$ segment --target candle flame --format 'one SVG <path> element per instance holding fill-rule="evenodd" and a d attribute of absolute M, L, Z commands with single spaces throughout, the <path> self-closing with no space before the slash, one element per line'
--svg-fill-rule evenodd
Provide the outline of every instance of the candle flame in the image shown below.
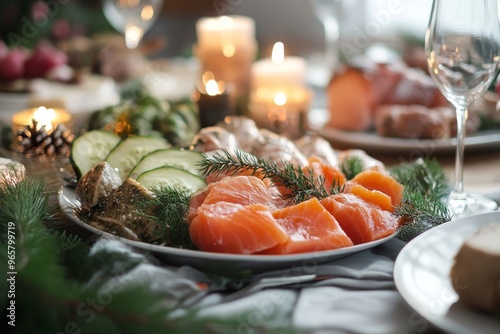
<path fill-rule="evenodd" d="M 202 85 L 198 84 L 197 85 L 199 91 L 203 91 L 204 90 L 208 95 L 213 96 L 217 95 L 218 94 L 222 94 L 225 90 L 226 86 L 224 81 L 217 81 L 213 73 L 209 71 L 207 71 L 203 73 L 201 81 Z"/>
<path fill-rule="evenodd" d="M 283 106 L 286 104 L 287 100 L 287 95 L 283 92 L 277 92 L 274 97 L 274 101 L 275 105 L 279 106 Z"/>
<path fill-rule="evenodd" d="M 210 79 L 206 84 L 206 91 L 208 95 L 213 96 L 217 95 L 219 91 L 219 89 L 218 85 L 216 81 L 212 79 Z"/>
<path fill-rule="evenodd" d="M 129 47 L 134 47 L 138 45 L 144 33 L 144 30 L 140 27 L 133 25 L 128 25 L 125 27 L 125 31 L 126 39 L 127 43 L 130 43 Z"/>
<path fill-rule="evenodd" d="M 152 19 L 154 15 L 154 9 L 152 5 L 149 4 L 145 6 L 144 7 L 141 12 L 141 17 L 144 21 L 148 21 Z"/>
<path fill-rule="evenodd" d="M 282 63 L 284 60 L 284 44 L 281 42 L 276 42 L 273 47 L 271 59 L 273 63 L 278 64 Z"/>
<path fill-rule="evenodd" d="M 205 86 L 209 80 L 215 80 L 215 78 L 214 74 L 210 71 L 207 71 L 203 73 L 202 77 L 202 81 Z"/>
<path fill-rule="evenodd" d="M 41 107 L 40 107 L 35 111 L 33 115 L 33 119 L 38 122 L 37 127 L 37 129 L 41 129 L 44 125 L 46 131 L 49 132 L 53 129 L 52 123 L 56 116 L 54 109 L 48 109 L 43 106 Z"/>

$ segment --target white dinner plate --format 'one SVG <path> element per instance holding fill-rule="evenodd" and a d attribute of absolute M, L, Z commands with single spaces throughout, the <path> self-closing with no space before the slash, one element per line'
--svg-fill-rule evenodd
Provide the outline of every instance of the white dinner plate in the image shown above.
<path fill-rule="evenodd" d="M 152 252 L 166 263 L 179 266 L 186 265 L 208 272 L 219 274 L 247 275 L 266 271 L 305 266 L 309 267 L 341 258 L 366 250 L 381 244 L 393 238 L 396 234 L 371 242 L 339 249 L 306 253 L 286 255 L 247 255 L 215 253 L 175 248 L 157 245 L 120 238 L 92 227 L 82 221 L 75 215 L 74 208 L 80 205 L 73 188 L 64 185 L 59 191 L 58 198 L 60 206 L 66 215 L 73 221 L 84 228 L 99 235 L 106 235 L 113 238 L 117 238 L 129 245 L 138 249 Z"/>
<path fill-rule="evenodd" d="M 454 220 L 427 231 L 414 239 L 403 248 L 396 260 L 394 270 L 394 279 L 399 292 L 411 307 L 422 316 L 439 328 L 450 333 L 500 333 L 500 319 L 472 310 L 458 302 L 458 296 L 451 284 L 449 274 L 456 254 L 467 237 L 476 232 L 481 226 L 491 223 L 500 223 L 500 212 L 496 211 Z"/>
<path fill-rule="evenodd" d="M 456 139 L 410 139 L 386 137 L 379 136 L 374 132 L 361 132 L 337 130 L 332 128 L 325 127 L 319 130 L 319 135 L 331 142 L 334 146 L 339 144 L 343 148 L 355 148 L 362 149 L 368 152 L 383 153 L 409 153 L 415 156 L 428 156 L 439 153 L 454 153 L 456 148 Z M 487 149 L 500 148 L 500 129 L 492 130 L 480 131 L 465 138 L 465 145 L 466 151 L 477 151 Z"/>

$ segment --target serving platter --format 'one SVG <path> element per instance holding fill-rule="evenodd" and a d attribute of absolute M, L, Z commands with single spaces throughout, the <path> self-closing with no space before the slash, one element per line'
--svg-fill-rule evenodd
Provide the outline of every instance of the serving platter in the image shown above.
<path fill-rule="evenodd" d="M 412 139 L 385 137 L 379 136 L 375 131 L 367 132 L 346 131 L 325 127 L 319 130 L 318 134 L 336 146 L 340 146 L 343 148 L 355 148 L 362 149 L 370 153 L 392 153 L 411 154 L 415 156 L 430 156 L 434 154 L 445 153 L 454 153 L 456 148 L 456 138 L 438 139 Z M 477 151 L 496 148 L 500 148 L 500 129 L 480 131 L 465 138 L 465 147 L 466 151 Z"/>
<path fill-rule="evenodd" d="M 443 330 L 450 333 L 499 333 L 500 325 L 500 319 L 478 312 L 467 307 L 458 302 L 459 298 L 452 286 L 449 274 L 456 254 L 467 237 L 476 232 L 481 226 L 492 223 L 500 223 L 500 212 L 496 211 L 454 220 L 434 228 L 415 238 L 404 247 L 396 259 L 394 270 L 394 279 L 398 290 L 409 305 L 417 312 L 431 323 Z"/>
<path fill-rule="evenodd" d="M 151 252 L 157 257 L 166 263 L 178 266 L 188 265 L 203 271 L 217 274 L 246 275 L 275 270 L 296 267 L 309 267 L 352 255 L 384 243 L 395 237 L 395 233 L 382 239 L 358 245 L 338 249 L 287 255 L 248 255 L 215 253 L 192 250 L 182 249 L 140 242 L 118 237 L 90 226 L 79 219 L 74 210 L 80 206 L 73 187 L 65 185 L 60 188 L 58 194 L 59 205 L 63 211 L 71 220 L 85 229 L 99 235 L 118 239 L 130 246 L 140 250 Z"/>

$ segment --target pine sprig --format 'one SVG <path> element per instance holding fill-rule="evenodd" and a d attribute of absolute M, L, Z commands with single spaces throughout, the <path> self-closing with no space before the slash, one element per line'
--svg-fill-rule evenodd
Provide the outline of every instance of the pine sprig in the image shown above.
<path fill-rule="evenodd" d="M 14 222 L 16 226 L 16 271 L 15 282 L 16 328 L 7 324 L 6 310 L 10 303 L 7 292 L 8 284 L 0 284 L 0 306 L 4 311 L 0 312 L 4 320 L 0 325 L 0 332 L 36 333 L 43 332 L 62 332 L 69 331 L 87 333 L 189 333 L 208 332 L 212 327 L 228 332 L 237 327 L 240 323 L 239 319 L 223 319 L 218 322 L 208 318 L 200 319 L 191 311 L 187 311 L 184 316 L 169 317 L 173 306 L 165 303 L 165 293 L 160 294 L 152 290 L 150 285 L 138 278 L 126 281 L 131 284 L 111 285 L 111 290 L 104 290 L 106 284 L 117 276 L 124 275 L 137 266 L 144 264 L 146 257 L 129 250 L 117 251 L 115 246 L 104 249 L 92 249 L 76 236 L 51 230 L 44 220 L 49 219 L 53 213 L 42 179 L 28 178 L 14 185 L 0 186 L 0 235 L 4 235 L 9 222 Z M 80 265 L 83 274 L 77 281 L 72 275 L 68 276 L 64 261 L 64 256 L 71 257 L 80 256 Z M 8 269 L 7 245 L 4 239 L 0 244 L 0 269 L 5 273 L 13 270 Z M 100 279 L 94 279 L 94 275 L 99 275 Z M 21 266 L 17 265 L 21 262 L 25 263 Z"/>
<path fill-rule="evenodd" d="M 427 230 L 450 220 L 451 217 L 446 205 L 442 200 L 448 193 L 449 189 L 444 172 L 440 164 L 434 159 L 419 159 L 414 162 L 402 164 L 391 168 L 390 173 L 396 180 L 405 186 L 402 204 L 395 209 L 395 214 L 402 216 L 407 223 L 401 227 L 398 233 L 398 237 L 404 241 L 408 241 Z"/>
<path fill-rule="evenodd" d="M 24 226 L 32 226 L 38 222 L 45 220 L 53 214 L 55 208 L 49 205 L 48 196 L 40 196 L 45 191 L 45 181 L 41 178 L 27 178 L 27 179 L 14 185 L 11 183 L 0 180 L 0 203 L 3 203 L 0 207 L 0 224 L 5 224 L 10 221 L 19 222 Z M 3 229 L 4 226 L 0 225 Z"/>
<path fill-rule="evenodd" d="M 277 186 L 286 188 L 289 192 L 284 196 L 293 203 L 299 203 L 314 197 L 322 199 L 339 190 L 333 184 L 331 189 L 326 190 L 324 184 L 324 178 L 321 176 L 315 176 L 312 170 L 308 169 L 306 174 L 303 169 L 285 161 L 281 162 L 282 166 L 279 166 L 274 160 L 261 158 L 255 156 L 239 150 L 235 150 L 234 155 L 223 148 L 222 153 L 217 153 L 211 157 L 207 157 L 198 163 L 199 171 L 206 176 L 214 174 L 217 176 L 221 174 L 236 175 L 242 172 L 250 171 L 253 175 L 269 179 Z"/>
<path fill-rule="evenodd" d="M 360 157 L 355 156 L 352 156 L 345 158 L 340 165 L 340 169 L 345 176 L 347 180 L 349 180 L 353 178 L 363 170 L 363 162 Z"/>
<path fill-rule="evenodd" d="M 189 191 L 172 187 L 161 187 L 154 190 L 155 195 L 153 200 L 139 204 L 143 212 L 151 212 L 154 214 L 150 218 L 158 222 L 160 226 L 160 235 L 158 239 L 164 241 L 166 246 L 188 249 L 197 249 L 190 237 L 187 216 L 190 204 L 191 196 Z"/>

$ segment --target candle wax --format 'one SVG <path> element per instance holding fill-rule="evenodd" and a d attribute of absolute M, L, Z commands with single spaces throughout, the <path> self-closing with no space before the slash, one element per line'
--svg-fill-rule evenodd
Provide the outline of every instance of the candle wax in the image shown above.
<path fill-rule="evenodd" d="M 269 58 L 263 59 L 256 62 L 252 65 L 251 73 L 251 80 L 253 89 L 264 86 L 269 86 L 267 87 L 288 85 L 297 86 L 305 86 L 306 64 L 305 59 L 298 57 L 291 57 L 289 56 L 284 58 L 281 63 L 275 63 Z"/>

